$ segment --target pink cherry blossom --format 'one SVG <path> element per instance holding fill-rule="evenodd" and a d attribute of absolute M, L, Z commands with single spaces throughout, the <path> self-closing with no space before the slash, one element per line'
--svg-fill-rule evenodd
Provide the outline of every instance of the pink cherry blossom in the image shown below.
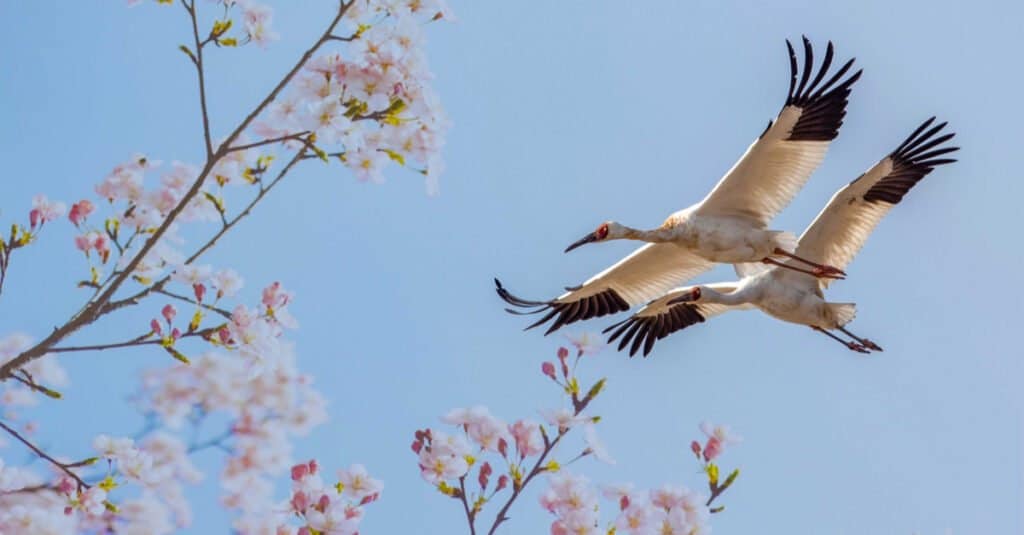
<path fill-rule="evenodd" d="M 92 202 L 86 199 L 83 199 L 77 203 L 73 204 L 68 215 L 69 219 L 75 226 L 79 226 L 94 210 L 94 206 Z"/>

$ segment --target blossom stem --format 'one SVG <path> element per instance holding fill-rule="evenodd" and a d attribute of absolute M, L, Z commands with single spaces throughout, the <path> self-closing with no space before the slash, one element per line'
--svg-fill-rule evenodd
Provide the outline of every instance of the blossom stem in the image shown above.
<path fill-rule="evenodd" d="M 15 430 L 0 420 L 0 427 L 35 453 L 35 454 L 51 463 L 77 482 L 79 491 L 85 488 L 90 488 L 90 486 L 69 468 L 73 465 L 59 462 L 28 440 Z"/>
<path fill-rule="evenodd" d="M 476 535 L 475 526 L 475 513 L 471 511 L 467 499 L 464 481 L 465 481 L 465 475 L 459 478 L 460 499 L 463 505 L 466 515 L 471 535 Z"/>
<path fill-rule="evenodd" d="M 199 302 L 189 297 L 182 295 L 161 288 L 153 290 L 154 292 L 185 302 L 195 305 L 216 313 L 226 318 L 231 318 L 231 312 L 213 305 Z"/>

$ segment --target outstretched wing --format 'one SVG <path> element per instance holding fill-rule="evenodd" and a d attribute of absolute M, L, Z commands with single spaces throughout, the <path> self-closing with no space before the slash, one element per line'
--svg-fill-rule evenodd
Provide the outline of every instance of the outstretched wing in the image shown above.
<path fill-rule="evenodd" d="M 549 334 L 564 325 L 579 321 L 624 311 L 660 295 L 672 287 L 688 280 L 711 268 L 713 264 L 683 248 L 671 243 L 645 244 L 622 260 L 594 276 L 578 287 L 567 288 L 567 292 L 550 301 L 535 301 L 518 298 L 510 293 L 495 279 L 497 294 L 507 303 L 518 308 L 531 309 L 525 312 L 507 309 L 511 314 L 534 314 L 547 312 L 539 320 L 527 327 L 529 329 L 554 320 L 545 334 Z"/>
<path fill-rule="evenodd" d="M 779 115 L 719 182 L 697 208 L 697 214 L 740 217 L 762 227 L 766 226 L 796 195 L 823 160 L 830 143 L 837 135 L 844 118 L 851 88 L 861 75 L 860 70 L 843 79 L 855 60 L 850 60 L 825 82 L 821 83 L 830 67 L 834 54 L 832 42 L 828 43 L 825 57 L 813 80 L 808 83 L 814 69 L 812 46 L 804 36 L 804 58 L 802 74 L 797 86 L 797 60 L 792 45 L 786 40 L 790 58 L 791 76 L 788 97 Z"/>
<path fill-rule="evenodd" d="M 941 156 L 958 150 L 958 147 L 942 145 L 954 137 L 954 133 L 939 134 L 947 123 L 931 126 L 936 118 L 932 117 L 919 126 L 900 146 L 862 175 L 838 191 L 800 238 L 796 254 L 805 259 L 843 269 L 852 261 L 882 218 L 923 178 L 937 166 L 951 163 L 957 160 Z M 807 286 L 819 281 L 827 288 L 828 279 L 818 279 L 789 270 L 780 270 L 787 277 L 799 278 Z"/>
<path fill-rule="evenodd" d="M 695 304 L 687 303 L 667 304 L 673 299 L 691 291 L 694 287 L 689 286 L 674 289 L 643 307 L 635 314 L 623 321 L 612 325 L 605 329 L 604 333 L 612 332 L 607 341 L 610 344 L 621 337 L 618 347 L 620 351 L 630 345 L 630 357 L 634 356 L 642 346 L 644 358 L 650 353 L 655 342 L 675 332 L 699 323 L 730 310 L 739 310 L 753 308 L 749 305 Z M 724 292 L 730 292 L 736 289 L 734 284 L 712 284 L 706 285 Z"/>

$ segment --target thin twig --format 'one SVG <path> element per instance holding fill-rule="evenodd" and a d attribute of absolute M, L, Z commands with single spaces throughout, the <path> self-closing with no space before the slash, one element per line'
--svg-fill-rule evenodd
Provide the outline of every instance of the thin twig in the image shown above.
<path fill-rule="evenodd" d="M 203 56 L 203 44 L 199 38 L 197 14 L 194 0 L 187 4 L 182 0 L 183 5 L 190 16 L 196 50 L 195 51 L 196 57 L 195 66 L 197 71 L 199 95 L 203 131 L 205 146 L 206 157 L 208 161 L 213 159 L 213 148 L 211 138 L 209 122 L 209 116 L 207 108 Z"/>
<path fill-rule="evenodd" d="M 84 488 L 89 488 L 89 485 L 70 469 L 71 466 L 79 466 L 83 463 L 75 463 L 74 465 L 62 463 L 51 456 L 25 438 L 15 430 L 0 420 L 0 428 L 2 428 L 16 439 L 21 442 L 36 454 L 61 470 L 77 482 L 80 491 Z"/>
<path fill-rule="evenodd" d="M 311 133 L 308 131 L 302 131 L 302 132 L 290 134 L 274 138 L 266 139 L 261 141 L 233 147 L 227 150 L 227 153 L 245 150 L 271 144 L 292 140 L 299 140 Z"/>

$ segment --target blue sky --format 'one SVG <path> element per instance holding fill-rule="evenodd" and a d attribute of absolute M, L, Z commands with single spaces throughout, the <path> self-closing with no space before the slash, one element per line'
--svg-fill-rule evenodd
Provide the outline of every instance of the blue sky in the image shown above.
<path fill-rule="evenodd" d="M 415 428 L 432 425 L 450 408 L 482 403 L 510 422 L 558 401 L 537 369 L 564 338 L 520 331 L 523 321 L 504 313 L 490 282 L 495 275 L 526 297 L 543 297 L 583 280 L 632 249 L 626 243 L 591 246 L 564 256 L 561 249 L 607 218 L 646 227 L 702 197 L 780 108 L 789 80 L 783 39 L 834 40 L 840 60 L 854 55 L 866 73 L 854 88 L 846 122 L 824 165 L 773 227 L 801 231 L 834 192 L 888 152 L 927 116 L 939 115 L 958 133 L 960 163 L 933 172 L 890 214 L 828 297 L 859 305 L 853 331 L 876 339 L 887 351 L 863 358 L 812 332 L 750 312 L 725 316 L 662 341 L 650 359 L 631 359 L 608 349 L 588 363 L 588 373 L 610 379 L 595 409 L 617 466 L 580 466 L 601 482 L 701 483 L 686 447 L 703 418 L 731 423 L 746 439 L 724 459 L 744 471 L 715 521 L 715 533 L 1020 533 L 1022 488 L 1019 320 L 1024 296 L 1010 278 L 1024 268 L 1016 213 L 1024 189 L 1017 174 L 1023 120 L 1018 63 L 1024 6 L 1018 2 L 864 1 L 857 4 L 783 0 L 768 8 L 730 1 L 624 3 L 569 1 L 538 4 L 452 1 L 460 22 L 431 29 L 429 52 L 439 92 L 453 121 L 440 197 L 427 198 L 419 176 L 395 170 L 384 185 L 358 184 L 339 168 L 308 164 L 208 259 L 243 272 L 250 301 L 263 284 L 279 279 L 297 294 L 292 310 L 303 326 L 294 334 L 302 368 L 314 374 L 330 401 L 332 420 L 298 445 L 297 455 L 334 467 L 360 461 L 385 482 L 384 500 L 368 511 L 365 533 L 448 532 L 461 529 L 461 511 L 420 480 L 408 445 Z M 0 159 L 5 163 L 0 221 L 21 215 L 37 191 L 68 200 L 85 197 L 112 166 L 138 150 L 164 160 L 198 160 L 200 152 L 192 70 L 175 47 L 188 37 L 181 13 L 149 6 L 128 10 L 120 3 L 2 2 Z M 138 430 L 139 419 L 124 403 L 140 368 L 163 364 L 157 351 L 124 351 L 64 358 L 74 381 L 63 402 L 47 402 L 39 409 L 44 443 L 62 454 L 84 453 L 91 435 Z M 269 88 L 323 25 L 333 0 L 276 3 L 276 27 L 284 39 L 268 49 L 217 54 L 209 80 L 214 133 L 224 135 Z M 40 337 L 75 308 L 78 265 L 63 228 L 19 259 L 0 303 L 0 334 L 21 330 Z M 197 533 L 225 532 L 227 520 L 211 503 L 218 490 L 214 477 L 196 493 Z M 508 533 L 540 533 L 550 521 L 531 496 L 515 509 Z M 107 340 L 125 331 L 123 325 L 101 324 L 77 340 Z M 701 280 L 732 278 L 722 267 Z"/>

